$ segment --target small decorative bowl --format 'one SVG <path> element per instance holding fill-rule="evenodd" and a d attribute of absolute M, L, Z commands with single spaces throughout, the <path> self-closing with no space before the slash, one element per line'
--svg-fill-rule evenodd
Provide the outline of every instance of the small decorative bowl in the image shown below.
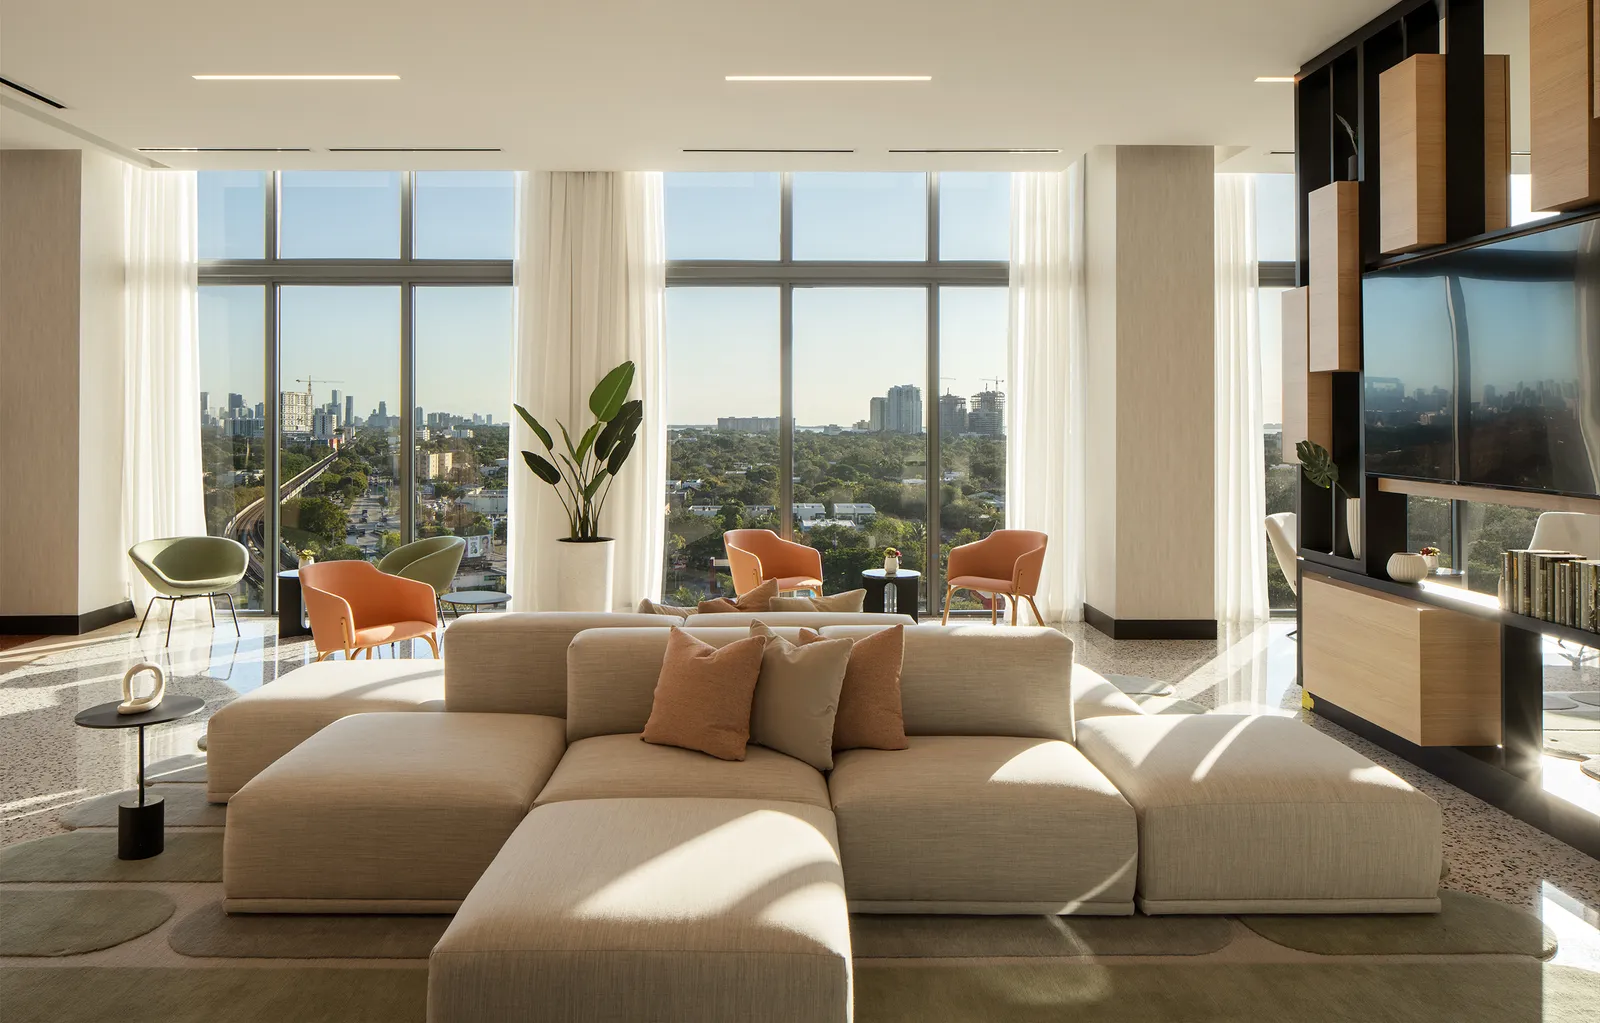
<path fill-rule="evenodd" d="M 1386 566 L 1389 577 L 1396 582 L 1411 584 L 1420 582 L 1430 574 L 1426 558 L 1422 554 L 1401 552 L 1391 555 Z"/>

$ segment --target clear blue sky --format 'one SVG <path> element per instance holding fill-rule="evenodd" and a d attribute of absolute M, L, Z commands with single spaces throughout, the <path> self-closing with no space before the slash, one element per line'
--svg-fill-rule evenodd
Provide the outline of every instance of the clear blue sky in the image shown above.
<path fill-rule="evenodd" d="M 851 424 L 868 416 L 870 399 L 903 382 L 925 387 L 926 304 L 919 288 L 798 289 L 795 300 L 795 401 L 799 425 Z M 668 295 L 668 422 L 675 424 L 711 423 L 719 416 L 775 416 L 778 412 L 778 296 L 775 288 L 674 288 Z M 368 416 L 382 399 L 398 415 L 400 289 L 372 287 L 292 287 L 281 294 L 283 388 L 302 389 L 297 378 L 316 378 L 315 400 L 325 403 L 333 389 L 355 397 L 357 414 Z M 417 291 L 417 401 L 427 410 L 509 416 L 513 302 L 510 288 L 438 288 Z M 924 174 L 796 173 L 794 257 L 798 259 L 919 260 L 926 257 Z M 396 257 L 400 251 L 400 176 L 393 172 L 285 172 L 281 221 L 284 258 Z M 666 245 L 671 259 L 777 259 L 779 254 L 779 176 L 775 173 L 673 173 L 666 176 Z M 416 255 L 420 258 L 511 258 L 514 248 L 514 184 L 509 172 L 427 172 L 417 174 Z M 213 406 L 225 405 L 230 390 L 261 402 L 263 295 L 258 287 L 213 287 L 201 294 L 202 385 Z M 941 295 L 941 390 L 969 398 L 1006 376 L 1007 301 L 1004 289 L 950 288 Z M 1009 174 L 948 173 L 941 175 L 940 244 L 942 258 L 1005 260 L 1009 250 Z M 265 175 L 253 172 L 208 172 L 200 174 L 200 240 L 202 258 L 259 258 L 265 254 Z M 1259 246 L 1261 259 L 1293 258 L 1292 176 L 1263 174 L 1258 181 Z M 1263 376 L 1267 422 L 1280 418 L 1275 294 L 1265 293 L 1262 302 Z"/>

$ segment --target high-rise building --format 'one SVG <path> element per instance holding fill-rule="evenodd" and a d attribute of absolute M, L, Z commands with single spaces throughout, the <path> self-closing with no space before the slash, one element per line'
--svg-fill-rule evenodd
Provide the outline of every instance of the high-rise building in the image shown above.
<path fill-rule="evenodd" d="M 384 421 L 383 425 L 387 426 L 388 413 L 385 401 L 380 400 L 377 407 L 376 416 L 380 419 Z"/>
<path fill-rule="evenodd" d="M 1005 393 L 997 390 L 986 390 L 972 396 L 970 408 L 967 419 L 967 431 L 983 436 L 999 437 L 1004 435 L 1005 411 Z"/>
<path fill-rule="evenodd" d="M 870 399 L 869 414 L 867 429 L 871 432 L 883 432 L 886 427 L 886 415 L 887 399 L 883 397 L 874 397 Z"/>
<path fill-rule="evenodd" d="M 779 429 L 779 419 L 775 417 L 719 417 L 717 421 L 717 430 L 724 432 L 763 433 L 776 433 Z"/>
<path fill-rule="evenodd" d="M 203 417 L 209 412 L 209 392 L 203 391 L 200 394 L 200 409 Z"/>
<path fill-rule="evenodd" d="M 281 429 L 285 432 L 305 433 L 313 429 L 311 397 L 303 391 L 280 391 L 280 417 Z"/>
<path fill-rule="evenodd" d="M 951 435 L 967 432 L 968 427 L 968 416 L 966 398 L 947 393 L 939 397 L 940 429 L 942 434 Z"/>
<path fill-rule="evenodd" d="M 422 406 L 417 406 L 414 410 L 414 428 L 422 428 L 425 424 L 424 410 Z"/>
<path fill-rule="evenodd" d="M 337 389 L 332 389 L 331 394 L 331 406 L 336 410 L 342 410 L 341 392 Z"/>
<path fill-rule="evenodd" d="M 236 416 L 235 410 L 241 410 L 247 407 L 242 394 L 236 393 L 230 393 L 228 396 L 228 408 L 231 416 Z"/>
<path fill-rule="evenodd" d="M 347 394 L 344 399 L 344 420 L 347 426 L 354 424 L 355 415 L 354 410 L 355 405 L 353 396 Z"/>
<path fill-rule="evenodd" d="M 923 410 L 920 387 L 910 384 L 892 386 L 886 396 L 884 428 L 887 432 L 909 434 L 919 434 L 923 432 Z"/>

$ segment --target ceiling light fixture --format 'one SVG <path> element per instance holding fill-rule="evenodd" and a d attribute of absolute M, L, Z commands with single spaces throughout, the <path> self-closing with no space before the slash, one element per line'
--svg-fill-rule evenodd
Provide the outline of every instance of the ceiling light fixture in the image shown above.
<path fill-rule="evenodd" d="M 1061 150 L 1054 148 L 1001 147 L 997 148 L 929 148 L 907 149 L 888 149 L 889 154 L 1019 154 L 1025 155 L 1034 154 L 1058 154 Z"/>
<path fill-rule="evenodd" d="M 680 152 L 706 154 L 851 154 L 857 151 L 853 149 L 843 148 L 684 148 Z"/>
<path fill-rule="evenodd" d="M 725 81 L 732 82 L 929 82 L 933 78 L 928 75 L 725 75 Z"/>
<path fill-rule="evenodd" d="M 1266 83 L 1291 84 L 1296 81 L 1295 76 L 1259 76 L 1254 79 L 1254 83 Z"/>
<path fill-rule="evenodd" d="M 202 81 L 354 81 L 399 80 L 400 76 L 393 74 L 194 74 L 191 78 Z"/>
<path fill-rule="evenodd" d="M 226 153 L 230 152 L 249 153 L 272 152 L 313 152 L 309 147 L 138 147 L 137 151 L 145 153 Z"/>

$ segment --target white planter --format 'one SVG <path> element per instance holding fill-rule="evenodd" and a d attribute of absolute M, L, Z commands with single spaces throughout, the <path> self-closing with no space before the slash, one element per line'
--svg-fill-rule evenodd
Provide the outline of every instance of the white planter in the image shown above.
<path fill-rule="evenodd" d="M 1352 556 L 1359 559 L 1361 555 L 1361 517 L 1360 498 L 1346 498 L 1346 529 Z"/>
<path fill-rule="evenodd" d="M 612 582 L 615 542 L 612 538 L 591 541 L 556 540 L 554 544 L 558 594 L 557 609 L 562 611 L 609 612 L 614 608 Z"/>
<path fill-rule="evenodd" d="M 889 557 L 885 557 L 883 569 L 886 575 L 893 575 L 897 574 L 900 562 L 900 558 Z"/>
<path fill-rule="evenodd" d="M 1401 583 L 1418 583 L 1428 575 L 1426 561 L 1421 554 L 1402 552 L 1393 554 L 1387 562 L 1387 573 L 1392 580 Z"/>

